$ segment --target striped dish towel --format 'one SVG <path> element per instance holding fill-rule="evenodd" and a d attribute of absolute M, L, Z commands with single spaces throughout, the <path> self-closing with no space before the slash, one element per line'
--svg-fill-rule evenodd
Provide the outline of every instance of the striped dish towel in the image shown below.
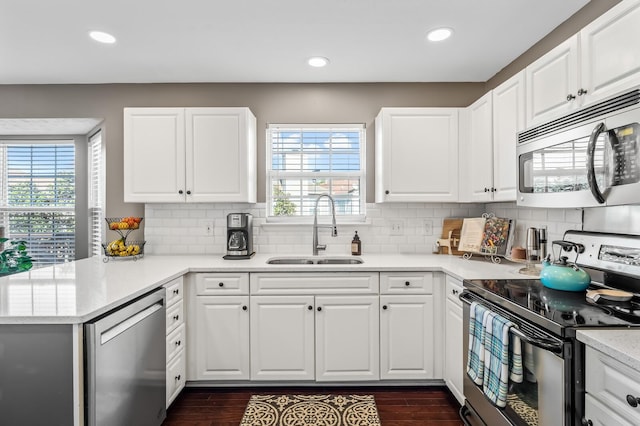
<path fill-rule="evenodd" d="M 516 327 L 512 322 L 493 312 L 489 312 L 485 321 L 484 351 L 485 349 L 484 361 L 485 365 L 483 375 L 483 392 L 492 403 L 499 407 L 505 407 L 508 388 L 509 379 L 516 382 L 522 382 L 523 373 L 522 368 L 521 343 L 519 338 L 509 334 L 510 327 Z"/>
<path fill-rule="evenodd" d="M 472 301 L 470 308 L 469 332 L 468 359 L 466 368 L 468 376 L 478 385 L 483 385 L 484 370 L 485 366 L 484 361 L 485 351 L 483 342 L 484 336 L 484 329 L 483 322 L 489 311 L 481 305 Z"/>

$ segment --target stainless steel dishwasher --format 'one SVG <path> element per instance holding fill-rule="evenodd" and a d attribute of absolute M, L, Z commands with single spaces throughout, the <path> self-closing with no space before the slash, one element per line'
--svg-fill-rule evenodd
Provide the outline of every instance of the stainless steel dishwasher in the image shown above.
<path fill-rule="evenodd" d="M 160 425 L 166 416 L 166 386 L 165 323 L 166 319 L 165 290 L 161 289 L 140 298 L 91 322 L 85 324 L 85 397 L 87 424 L 101 426 L 145 426 Z"/>

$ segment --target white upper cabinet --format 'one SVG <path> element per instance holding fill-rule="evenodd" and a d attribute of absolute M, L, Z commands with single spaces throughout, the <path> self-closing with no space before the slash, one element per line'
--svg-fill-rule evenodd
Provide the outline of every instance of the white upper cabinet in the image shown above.
<path fill-rule="evenodd" d="M 124 108 L 124 202 L 247 202 L 252 203 L 256 201 L 256 119 L 248 108 Z"/>
<path fill-rule="evenodd" d="M 517 132 L 523 130 L 525 118 L 524 79 L 524 71 L 521 71 L 461 112 L 461 130 L 460 145 L 461 149 L 460 186 L 460 199 L 467 202 L 512 201 L 516 199 L 516 156 Z"/>
<path fill-rule="evenodd" d="M 578 71 L 579 54 L 578 49 L 578 36 L 575 35 L 556 47 L 526 68 L 527 127 L 542 123 L 562 115 L 578 107 L 577 93 L 579 88 Z"/>
<path fill-rule="evenodd" d="M 559 117 L 582 106 L 596 102 L 640 84 L 640 50 L 637 43 L 640 38 L 640 0 L 623 0 L 584 28 L 579 32 L 549 52 L 526 68 L 527 100 L 527 127 L 531 127 Z"/>
<path fill-rule="evenodd" d="M 474 202 L 487 201 L 492 200 L 493 184 L 493 163 L 492 96 L 491 91 L 461 112 L 461 135 L 460 139 L 461 155 L 461 173 L 460 192 L 462 200 Z"/>
<path fill-rule="evenodd" d="M 517 143 L 517 133 L 525 129 L 525 72 L 521 71 L 493 90 L 493 189 L 492 196 L 494 201 L 516 201 L 517 167 L 516 147 Z"/>
<path fill-rule="evenodd" d="M 124 202 L 182 202 L 186 199 L 184 193 L 185 183 L 185 152 L 184 148 L 185 140 L 184 128 L 185 124 L 183 108 L 124 108 L 124 149 L 123 153 L 124 167 Z"/>
<path fill-rule="evenodd" d="M 376 130 L 375 153 L 375 179 L 376 183 L 375 202 L 445 202 L 458 200 L 458 108 L 382 108 L 375 121 Z"/>
<path fill-rule="evenodd" d="M 581 63 L 581 76 L 582 86 L 588 91 L 583 95 L 585 103 L 592 103 L 628 89 L 640 84 L 640 49 L 638 44 L 640 40 L 640 0 L 624 0 L 587 26 L 580 33 Z"/>

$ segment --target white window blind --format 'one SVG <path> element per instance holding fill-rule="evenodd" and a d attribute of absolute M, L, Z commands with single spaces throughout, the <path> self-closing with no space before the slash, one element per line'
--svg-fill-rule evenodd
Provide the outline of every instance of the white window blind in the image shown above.
<path fill-rule="evenodd" d="M 267 200 L 268 216 L 273 220 L 280 218 L 295 218 L 302 219 L 313 215 L 315 202 L 320 194 L 329 194 L 335 199 L 336 215 L 353 219 L 363 219 L 365 212 L 365 129 L 363 124 L 327 125 L 310 124 L 300 125 L 270 124 L 267 130 Z M 319 206 L 318 214 L 329 214 L 329 203 L 322 202 Z"/>
<path fill-rule="evenodd" d="M 101 255 L 102 249 L 101 245 L 103 233 L 104 225 L 105 187 L 104 146 L 102 142 L 102 133 L 98 132 L 89 138 L 88 162 L 89 168 L 88 172 L 89 180 L 88 214 L 89 222 L 89 233 L 90 243 L 89 252 L 90 256 L 97 256 Z"/>
<path fill-rule="evenodd" d="M 0 175 L 2 192 L 0 207 L 6 236 L 12 240 L 23 240 L 27 242 L 27 250 L 33 260 L 35 267 L 75 260 L 75 149 L 73 141 L 19 141 L 0 141 L 0 159 L 2 170 Z"/>

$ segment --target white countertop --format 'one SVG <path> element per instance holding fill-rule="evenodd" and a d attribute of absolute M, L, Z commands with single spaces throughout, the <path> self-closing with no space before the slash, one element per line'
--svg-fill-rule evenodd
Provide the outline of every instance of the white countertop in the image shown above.
<path fill-rule="evenodd" d="M 580 330 L 576 332 L 577 339 L 586 345 L 598 350 L 612 357 L 636 370 L 640 370 L 640 329 L 594 329 Z"/>
<path fill-rule="evenodd" d="M 351 265 L 267 265 L 266 260 L 277 255 L 258 254 L 248 260 L 223 260 L 220 255 L 174 256 L 161 256 L 147 255 L 137 261 L 114 259 L 104 264 L 101 258 L 90 258 L 53 267 L 44 268 L 0 278 L 0 323 L 27 324 L 51 324 L 56 323 L 77 324 L 85 322 L 111 310 L 188 272 L 222 272 L 227 271 L 252 272 L 387 271 L 441 271 L 461 279 L 476 279 L 524 278 L 517 272 L 523 265 L 511 263 L 494 264 L 482 257 L 467 260 L 456 256 L 420 254 L 363 255 L 364 264 Z"/>

